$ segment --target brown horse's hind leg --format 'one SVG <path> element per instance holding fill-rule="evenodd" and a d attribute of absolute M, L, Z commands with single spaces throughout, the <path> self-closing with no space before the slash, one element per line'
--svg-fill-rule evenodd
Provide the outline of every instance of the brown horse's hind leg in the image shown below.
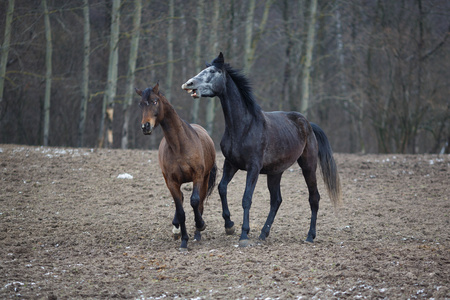
<path fill-rule="evenodd" d="M 201 185 L 194 183 L 193 190 L 191 197 L 191 205 L 193 209 L 194 213 L 196 228 L 194 239 L 198 241 L 202 240 L 200 232 L 206 229 L 206 224 L 202 217 L 204 207 L 203 203 L 206 197 L 207 185 L 208 180 L 203 181 Z"/>
<path fill-rule="evenodd" d="M 314 152 L 309 149 L 309 153 L 307 152 L 307 148 L 305 148 L 305 151 L 302 156 L 298 159 L 298 163 L 302 170 L 303 175 L 307 185 L 309 194 L 309 200 L 311 211 L 311 217 L 310 226 L 306 240 L 306 242 L 313 242 L 316 236 L 316 230 L 317 212 L 318 214 L 320 196 L 318 191 L 317 184 L 316 172 L 317 166 L 317 153 L 314 157 Z"/>

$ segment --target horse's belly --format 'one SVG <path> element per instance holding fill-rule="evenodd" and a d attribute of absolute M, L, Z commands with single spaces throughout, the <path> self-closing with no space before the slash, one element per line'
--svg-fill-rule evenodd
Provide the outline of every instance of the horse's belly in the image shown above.
<path fill-rule="evenodd" d="M 272 157 L 271 158 L 271 159 L 265 162 L 264 161 L 263 167 L 261 171 L 262 174 L 278 174 L 283 172 L 297 161 L 301 154 L 302 153 L 296 153 L 295 155 Z"/>

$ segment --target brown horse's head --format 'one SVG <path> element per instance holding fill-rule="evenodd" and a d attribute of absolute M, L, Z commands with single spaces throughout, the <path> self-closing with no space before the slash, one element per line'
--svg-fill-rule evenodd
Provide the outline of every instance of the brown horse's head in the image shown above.
<path fill-rule="evenodd" d="M 142 110 L 142 116 L 141 127 L 144 135 L 150 135 L 155 127 L 159 124 L 160 121 L 163 117 L 163 113 L 161 99 L 162 95 L 159 91 L 159 82 L 152 88 L 148 88 L 143 91 L 139 89 L 135 89 L 137 94 L 141 96 L 140 104 L 139 105 Z"/>

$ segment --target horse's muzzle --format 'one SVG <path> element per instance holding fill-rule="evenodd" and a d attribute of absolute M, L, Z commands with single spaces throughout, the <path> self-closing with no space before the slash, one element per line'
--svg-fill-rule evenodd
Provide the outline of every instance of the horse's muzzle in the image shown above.
<path fill-rule="evenodd" d="M 152 132 L 153 128 L 149 122 L 147 122 L 141 125 L 142 129 L 144 135 L 150 135 Z"/>

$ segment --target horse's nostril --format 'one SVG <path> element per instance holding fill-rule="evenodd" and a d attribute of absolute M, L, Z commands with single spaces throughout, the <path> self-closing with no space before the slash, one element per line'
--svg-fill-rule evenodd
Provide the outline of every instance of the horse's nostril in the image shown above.
<path fill-rule="evenodd" d="M 151 126 L 150 127 L 150 123 L 149 122 L 145 122 L 147 123 L 142 124 L 142 130 L 147 131 L 149 131 Z"/>
<path fill-rule="evenodd" d="M 190 80 L 187 84 L 188 86 L 192 86 L 193 84 L 192 80 L 191 82 Z"/>

